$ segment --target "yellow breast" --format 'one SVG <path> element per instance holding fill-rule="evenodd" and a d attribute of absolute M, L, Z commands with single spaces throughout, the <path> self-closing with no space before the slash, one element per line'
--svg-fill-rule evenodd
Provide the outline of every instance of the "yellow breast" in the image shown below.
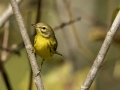
<path fill-rule="evenodd" d="M 34 41 L 34 45 L 35 51 L 40 57 L 44 59 L 52 56 L 53 54 L 54 53 L 50 52 L 50 46 L 49 39 L 47 39 L 41 36 L 37 35 L 36 34 Z"/>

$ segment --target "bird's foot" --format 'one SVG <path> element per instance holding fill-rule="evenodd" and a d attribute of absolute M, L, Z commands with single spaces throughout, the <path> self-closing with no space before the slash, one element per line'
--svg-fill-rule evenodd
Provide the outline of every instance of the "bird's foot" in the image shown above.
<path fill-rule="evenodd" d="M 40 76 L 41 70 L 42 69 L 39 69 L 39 71 L 35 76 L 36 78 L 39 74 Z"/>

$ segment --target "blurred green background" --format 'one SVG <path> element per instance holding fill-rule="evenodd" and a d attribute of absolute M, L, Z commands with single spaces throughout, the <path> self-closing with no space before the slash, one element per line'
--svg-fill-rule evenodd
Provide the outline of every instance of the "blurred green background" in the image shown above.
<path fill-rule="evenodd" d="M 34 34 L 34 30 L 31 25 L 37 22 L 43 22 L 48 24 L 55 30 L 55 34 L 58 41 L 58 51 L 64 55 L 64 58 L 57 55 L 47 59 L 44 63 L 41 74 L 42 74 L 42 78 L 45 90 L 79 90 L 89 71 L 96 57 L 105 37 L 107 32 L 109 29 L 111 24 L 112 16 L 116 8 L 120 6 L 120 0 L 40 0 L 41 4 L 38 11 L 39 0 L 22 0 L 20 4 L 19 3 L 20 10 L 24 19 L 24 21 L 30 36 Z M 32 79 L 32 84 L 30 85 L 31 75 L 31 71 L 25 48 L 17 49 L 19 48 L 18 44 L 21 44 L 22 40 L 17 23 L 14 16 L 11 16 L 7 22 L 0 29 L 0 45 L 2 48 L 5 31 L 7 28 L 9 32 L 8 35 L 8 44 L 7 49 L 16 48 L 17 53 L 12 53 L 8 51 L 4 54 L 2 54 L 3 50 L 4 49 L 0 49 L 1 58 L 3 55 L 7 56 L 3 62 L 3 66 L 9 81 L 10 87 L 14 90 L 37 90 L 35 86 L 33 78 Z M 120 90 L 120 35 L 120 31 L 119 29 L 108 52 L 100 70 L 95 79 L 90 89 L 91 90 Z M 6 9 L 9 3 L 9 0 L 0 0 L 0 16 Z M 3 76 L 0 70 L 0 90 L 8 90 Z M 39 67 L 41 63 L 41 58 L 37 55 L 37 60 Z M 81 20 L 76 21 L 71 24 L 66 23 L 76 20 L 76 18 L 81 18 Z M 60 28 L 54 29 L 64 23 L 65 23 L 65 26 Z M 37 16 L 40 11 L 40 14 L 37 18 Z"/>

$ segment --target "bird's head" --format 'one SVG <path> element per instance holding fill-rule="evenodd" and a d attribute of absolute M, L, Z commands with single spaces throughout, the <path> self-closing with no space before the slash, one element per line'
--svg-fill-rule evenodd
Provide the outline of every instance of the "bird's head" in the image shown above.
<path fill-rule="evenodd" d="M 41 35 L 43 37 L 48 38 L 55 35 L 54 34 L 54 33 L 52 28 L 48 25 L 44 23 L 39 23 L 35 24 L 32 24 L 32 25 L 36 30 L 37 35 Z"/>

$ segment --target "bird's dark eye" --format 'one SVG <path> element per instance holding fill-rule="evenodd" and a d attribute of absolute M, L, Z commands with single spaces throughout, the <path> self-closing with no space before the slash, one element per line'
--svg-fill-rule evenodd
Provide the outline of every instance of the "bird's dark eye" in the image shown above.
<path fill-rule="evenodd" d="M 43 30 L 47 29 L 45 28 L 47 27 L 42 27 Z"/>

